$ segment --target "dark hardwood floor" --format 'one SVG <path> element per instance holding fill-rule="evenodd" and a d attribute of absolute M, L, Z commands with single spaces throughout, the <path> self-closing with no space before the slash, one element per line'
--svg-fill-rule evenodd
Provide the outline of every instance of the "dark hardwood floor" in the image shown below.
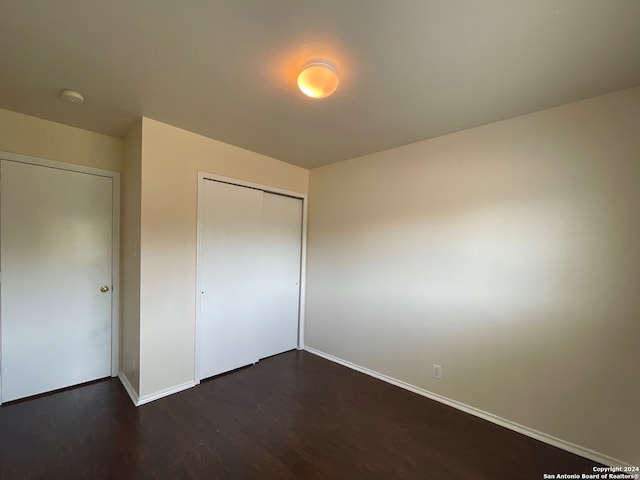
<path fill-rule="evenodd" d="M 304 352 L 291 352 L 260 361 L 257 365 L 203 382 L 199 386 L 135 409 L 117 378 L 0 407 L 0 479 L 59 479 L 445 479 L 542 479 L 544 473 L 591 473 L 594 463 Z"/>

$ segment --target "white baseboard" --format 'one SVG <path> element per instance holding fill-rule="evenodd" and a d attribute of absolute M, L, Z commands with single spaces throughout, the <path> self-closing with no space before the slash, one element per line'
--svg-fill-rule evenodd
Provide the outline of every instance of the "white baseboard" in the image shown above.
<path fill-rule="evenodd" d="M 487 412 L 407 383 L 334 356 L 307 346 L 303 350 L 311 353 L 396 386 L 452 407 L 488 421 L 545 443 L 605 465 L 614 467 L 621 466 L 631 466 L 631 464 L 573 443 L 558 438 L 519 424 Z"/>
<path fill-rule="evenodd" d="M 136 407 L 182 391 L 194 387 L 198 382 L 189 381 L 182 384 L 167 388 L 151 394 L 140 396 L 135 392 L 126 375 L 122 371 L 118 376 L 125 389 Z"/>
<path fill-rule="evenodd" d="M 132 386 L 128 378 L 125 373 L 121 371 L 118 375 L 118 377 L 127 392 L 133 403 L 136 407 L 138 404 L 138 395 L 135 390 Z"/>
<path fill-rule="evenodd" d="M 198 384 L 194 381 L 190 381 L 182 384 L 171 387 L 149 394 L 139 397 L 137 405 L 138 406 L 154 401 L 159 399 L 182 391 L 193 387 Z"/>

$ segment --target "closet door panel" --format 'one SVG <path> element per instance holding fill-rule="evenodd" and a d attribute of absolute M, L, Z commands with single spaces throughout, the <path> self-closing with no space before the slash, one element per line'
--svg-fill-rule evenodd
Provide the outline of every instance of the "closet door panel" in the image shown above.
<path fill-rule="evenodd" d="M 262 191 L 211 181 L 203 181 L 201 185 L 202 191 L 200 246 L 201 303 L 199 333 L 199 364 L 200 378 L 205 378 L 257 362 L 260 356 L 257 334 L 263 314 L 262 290 L 263 286 L 262 263 L 263 255 L 261 246 L 262 230 Z"/>
<path fill-rule="evenodd" d="M 299 315 L 301 244 L 302 230 L 302 200 L 295 198 L 265 192 L 263 196 L 262 229 L 263 273 L 264 277 L 263 296 L 264 305 L 259 344 L 261 358 L 295 349 L 298 343 L 298 321 Z"/>

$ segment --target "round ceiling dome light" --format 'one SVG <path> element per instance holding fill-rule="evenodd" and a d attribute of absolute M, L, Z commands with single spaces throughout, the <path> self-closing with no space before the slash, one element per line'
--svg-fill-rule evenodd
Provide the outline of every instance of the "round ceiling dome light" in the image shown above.
<path fill-rule="evenodd" d="M 300 90 L 306 95 L 313 98 L 323 98 L 332 94 L 336 89 L 339 83 L 336 69 L 333 64 L 325 60 L 312 60 L 305 64 L 297 79 L 297 83 Z"/>
<path fill-rule="evenodd" d="M 61 91 L 60 96 L 65 101 L 72 103 L 81 104 L 85 102 L 84 96 L 80 93 L 76 91 L 66 89 Z"/>

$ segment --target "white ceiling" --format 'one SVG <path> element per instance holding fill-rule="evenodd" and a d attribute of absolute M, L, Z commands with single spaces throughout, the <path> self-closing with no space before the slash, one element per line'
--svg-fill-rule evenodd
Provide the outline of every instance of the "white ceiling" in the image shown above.
<path fill-rule="evenodd" d="M 119 137 L 137 117 L 145 116 L 305 167 L 319 166 L 617 90 L 640 85 L 640 0 L 337 0 L 0 0 L 0 107 Z M 322 100 L 307 99 L 296 89 L 295 78 L 302 63 L 318 56 L 335 62 L 342 82 L 334 95 Z M 63 103 L 56 95 L 63 87 L 82 91 L 88 100 L 82 106 Z"/>

